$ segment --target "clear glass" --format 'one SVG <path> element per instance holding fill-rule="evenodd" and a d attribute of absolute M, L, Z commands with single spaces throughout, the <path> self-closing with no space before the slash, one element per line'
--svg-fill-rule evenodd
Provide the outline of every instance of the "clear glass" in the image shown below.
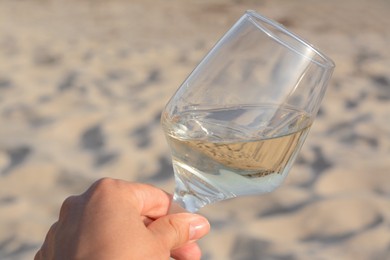
<path fill-rule="evenodd" d="M 247 11 L 211 50 L 183 83 L 167 104 L 162 114 L 162 125 L 171 149 L 176 186 L 173 200 L 192 213 L 208 204 L 240 196 L 270 192 L 280 185 L 285 178 L 305 139 L 309 129 L 317 113 L 335 65 L 329 58 L 279 24 L 264 17 L 253 11 Z"/>

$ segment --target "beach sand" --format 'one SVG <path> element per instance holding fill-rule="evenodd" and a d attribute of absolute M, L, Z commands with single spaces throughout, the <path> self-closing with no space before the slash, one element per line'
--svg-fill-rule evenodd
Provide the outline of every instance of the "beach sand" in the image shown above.
<path fill-rule="evenodd" d="M 69 1 L 42 0 L 20 1 L 5 0 L 0 3 L 0 260 L 31 259 L 42 243 L 48 229 L 57 218 L 62 201 L 68 196 L 81 193 L 98 178 L 109 177 L 153 184 L 171 192 L 174 187 L 170 153 L 160 126 L 160 113 L 171 95 L 223 33 L 248 9 L 253 9 L 281 23 L 316 46 L 333 59 L 337 66 L 320 111 L 300 154 L 287 179 L 279 189 L 266 195 L 239 198 L 204 207 L 200 212 L 210 219 L 212 232 L 200 242 L 204 259 L 280 259 L 289 260 L 366 259 L 375 260 L 390 259 L 390 2 L 385 0 L 311 1 L 307 0 L 289 1 L 220 0 L 202 1 L 157 0 Z"/>

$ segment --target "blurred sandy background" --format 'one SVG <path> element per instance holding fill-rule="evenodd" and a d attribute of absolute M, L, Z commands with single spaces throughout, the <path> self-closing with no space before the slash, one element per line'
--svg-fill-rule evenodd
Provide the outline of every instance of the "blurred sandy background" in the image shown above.
<path fill-rule="evenodd" d="M 253 9 L 281 23 L 313 44 L 335 60 L 337 67 L 319 115 L 298 159 L 283 187 L 268 195 L 241 198 L 209 206 L 201 211 L 212 222 L 212 232 L 201 243 L 205 259 L 356 259 L 384 260 L 390 257 L 390 0 L 349 0 L 339 1 L 299 0 L 295 1 L 215 0 L 208 1 L 118 0 L 111 1 L 0 0 L 0 259 L 31 259 L 40 246 L 49 227 L 56 220 L 60 205 L 67 196 L 80 193 L 95 180 L 104 176 L 151 183 L 169 191 L 173 191 L 173 178 L 168 148 L 159 125 L 159 116 L 163 107 L 175 90 L 216 41 L 248 9 Z"/>

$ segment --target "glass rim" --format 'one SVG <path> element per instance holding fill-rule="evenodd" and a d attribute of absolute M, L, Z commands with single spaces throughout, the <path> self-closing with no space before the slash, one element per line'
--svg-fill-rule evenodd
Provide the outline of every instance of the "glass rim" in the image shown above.
<path fill-rule="evenodd" d="M 301 55 L 306 57 L 318 65 L 325 68 L 331 69 L 335 67 L 334 61 L 314 46 L 308 42 L 286 28 L 281 24 L 260 14 L 253 10 L 248 10 L 244 13 L 250 18 L 254 17 L 271 26 L 285 34 L 289 36 L 313 51 L 317 55 L 322 59 L 322 61 L 316 60 L 300 52 L 279 38 L 279 37 L 262 26 L 253 19 L 249 19 L 254 25 L 282 44 L 291 49 L 295 52 Z"/>

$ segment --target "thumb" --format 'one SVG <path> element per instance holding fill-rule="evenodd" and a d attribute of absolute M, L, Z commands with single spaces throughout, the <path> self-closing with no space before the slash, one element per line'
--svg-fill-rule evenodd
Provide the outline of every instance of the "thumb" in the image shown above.
<path fill-rule="evenodd" d="M 166 249 L 171 250 L 179 247 L 187 243 L 187 242 L 194 241 L 202 237 L 208 233 L 210 229 L 210 225 L 207 219 L 201 216 L 196 214 L 186 213 L 178 213 L 161 217 L 151 223 L 147 228 L 152 231 L 159 241 L 163 243 Z"/>

